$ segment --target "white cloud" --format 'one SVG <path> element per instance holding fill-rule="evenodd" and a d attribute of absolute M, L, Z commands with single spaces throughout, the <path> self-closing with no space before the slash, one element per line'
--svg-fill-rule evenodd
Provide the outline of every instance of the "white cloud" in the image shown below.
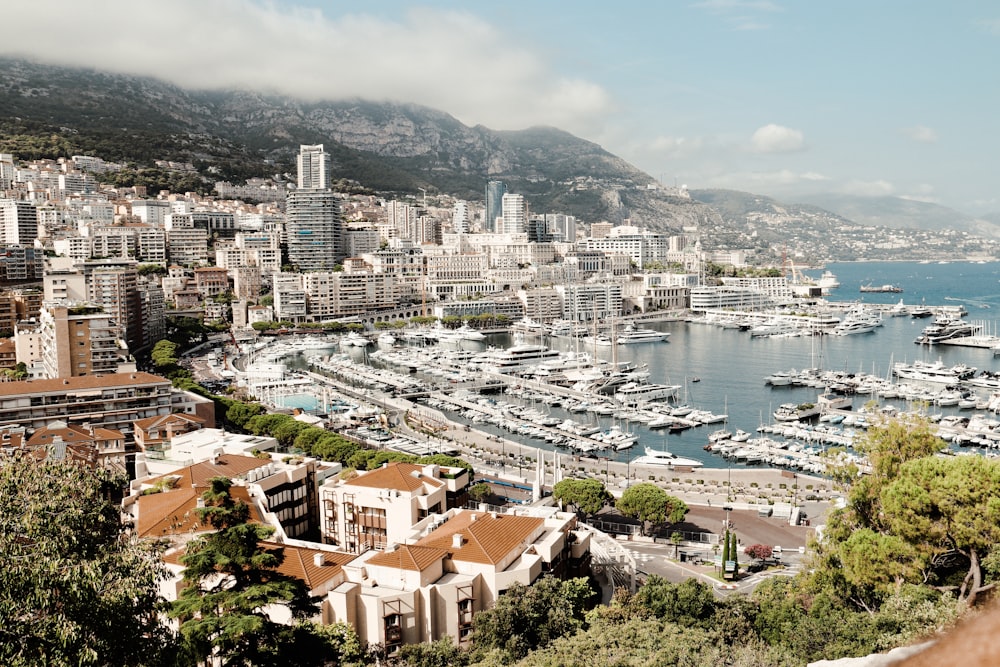
<path fill-rule="evenodd" d="M 868 181 L 854 180 L 846 183 L 842 189 L 845 193 L 854 195 L 874 197 L 892 195 L 895 190 L 894 186 L 890 183 L 884 180 Z"/>
<path fill-rule="evenodd" d="M 768 153 L 791 152 L 803 150 L 805 146 L 803 132 L 775 124 L 768 124 L 756 130 L 751 139 L 752 150 L 759 153 Z"/>
<path fill-rule="evenodd" d="M 921 125 L 917 125 L 912 127 L 902 128 L 901 132 L 906 136 L 920 143 L 935 143 L 938 139 L 937 133 L 931 128 Z"/>
<path fill-rule="evenodd" d="M 748 11 L 746 10 L 772 12 L 781 11 L 781 7 L 775 3 L 768 0 L 702 0 L 693 4 L 694 7 L 706 9 L 716 12 L 741 11 Z"/>
<path fill-rule="evenodd" d="M 480 123 L 496 129 L 517 129 L 536 124 L 556 125 L 574 133 L 589 128 L 612 111 L 611 95 L 591 81 L 563 78 L 551 70 L 538 51 L 467 12 L 419 9 L 390 20 L 360 13 L 331 19 L 318 10 L 286 7 L 267 0 L 175 0 L 144 12 L 133 0 L 105 0 L 98 12 L 89 3 L 65 2 L 46 16 L 43 30 L 7 30 L 0 46 L 0 53 L 30 57 L 46 62 L 158 77 L 188 88 L 247 88 L 318 100 L 358 98 L 412 102 L 443 110 L 470 124 Z M 37 9 L 26 3 L 14 3 L 4 9 L 5 25 L 38 25 Z"/>
<path fill-rule="evenodd" d="M 987 31 L 995 35 L 1000 35 L 1000 19 L 981 19 L 976 21 L 976 24 Z"/>

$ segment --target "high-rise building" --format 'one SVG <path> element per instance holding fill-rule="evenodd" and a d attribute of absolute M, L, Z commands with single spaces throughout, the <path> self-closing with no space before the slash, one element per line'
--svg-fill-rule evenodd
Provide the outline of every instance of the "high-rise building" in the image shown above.
<path fill-rule="evenodd" d="M 297 182 L 299 190 L 306 189 L 318 190 L 330 188 L 330 177 L 329 173 L 330 155 L 324 151 L 324 145 L 319 145 L 300 145 L 300 151 L 297 161 Z"/>
<path fill-rule="evenodd" d="M 0 242 L 13 245 L 32 247 L 39 231 L 37 209 L 33 202 L 8 199 L 0 199 Z"/>
<path fill-rule="evenodd" d="M 127 356 L 127 350 L 119 350 L 117 327 L 99 307 L 46 305 L 41 311 L 39 331 L 41 342 L 41 352 L 45 378 L 64 378 L 118 372 L 120 355 Z"/>
<path fill-rule="evenodd" d="M 469 230 L 469 210 L 467 202 L 459 200 L 455 203 L 453 211 L 452 227 L 454 232 L 459 233 L 467 233 Z"/>
<path fill-rule="evenodd" d="M 289 262 L 303 272 L 331 270 L 345 259 L 344 226 L 339 204 L 335 194 L 329 188 L 329 156 L 323 149 L 323 145 L 301 145 L 298 160 L 298 190 L 288 193 L 286 200 L 286 231 Z"/>
<path fill-rule="evenodd" d="M 286 201 L 286 230 L 289 262 L 303 272 L 333 270 L 345 257 L 343 246 L 344 225 L 338 201 L 331 190 L 298 190 L 288 194 Z"/>
<path fill-rule="evenodd" d="M 484 232 L 491 232 L 498 231 L 496 224 L 497 219 L 502 216 L 502 200 L 507 191 L 506 185 L 500 181 L 488 181 L 486 186 L 485 201 L 485 216 L 482 228 Z"/>
<path fill-rule="evenodd" d="M 507 234 L 518 234 L 525 233 L 527 228 L 527 206 L 523 196 L 524 195 L 508 193 L 503 195 L 502 200 L 502 208 L 503 230 L 497 230 Z"/>
<path fill-rule="evenodd" d="M 102 266 L 98 264 L 93 266 L 88 276 L 89 301 L 101 306 L 116 325 L 120 337 L 125 340 L 131 350 L 138 349 L 144 346 L 142 311 L 142 297 L 138 288 L 138 273 L 135 266 Z"/>

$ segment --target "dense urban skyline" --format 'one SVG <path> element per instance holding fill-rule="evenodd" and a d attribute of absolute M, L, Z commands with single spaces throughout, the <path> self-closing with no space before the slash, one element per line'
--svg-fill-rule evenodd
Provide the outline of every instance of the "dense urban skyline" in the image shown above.
<path fill-rule="evenodd" d="M 374 7 L 320 0 L 213 0 L 205 3 L 182 0 L 165 13 L 123 4 L 98 13 L 85 6 L 66 5 L 39 22 L 34 10 L 23 4 L 7 8 L 10 22 L 39 27 L 10 33 L 0 51 L 47 61 L 158 76 L 182 85 L 201 88 L 243 86 L 317 98 L 348 97 L 410 101 L 447 111 L 466 123 L 510 130 L 544 123 L 597 142 L 665 182 L 700 187 L 728 187 L 787 198 L 818 191 L 900 196 L 945 204 L 976 215 L 1000 209 L 993 193 L 991 156 L 997 152 L 990 122 L 995 88 L 977 65 L 995 61 L 1000 43 L 1000 20 L 994 7 L 984 2 L 952 2 L 944 13 L 938 5 L 903 3 L 784 3 L 767 0 L 703 0 L 659 5 L 582 3 L 572 6 L 521 3 L 387 2 Z"/>

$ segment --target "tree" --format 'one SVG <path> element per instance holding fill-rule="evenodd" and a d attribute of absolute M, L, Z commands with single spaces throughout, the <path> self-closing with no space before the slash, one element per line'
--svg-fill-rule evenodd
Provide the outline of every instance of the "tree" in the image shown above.
<path fill-rule="evenodd" d="M 529 587 L 516 583 L 497 599 L 493 607 L 475 614 L 473 640 L 477 649 L 496 649 L 510 662 L 520 659 L 536 648 L 546 645 L 557 638 L 575 633 L 583 625 L 584 613 L 592 604 L 596 596 L 586 579 L 581 578 L 562 581 L 550 576 L 544 576 Z"/>
<path fill-rule="evenodd" d="M 711 587 L 692 578 L 687 579 L 679 584 L 674 584 L 657 575 L 651 575 L 643 586 L 635 593 L 635 603 L 646 609 L 657 618 L 688 627 L 710 628 L 715 611 L 715 598 Z"/>
<path fill-rule="evenodd" d="M 688 511 L 688 506 L 681 500 L 667 494 L 664 490 L 652 483 L 641 483 L 627 488 L 622 496 L 616 503 L 616 507 L 626 516 L 636 518 L 644 522 L 644 533 L 648 525 L 655 525 L 667 521 L 672 524 L 682 522 Z"/>
<path fill-rule="evenodd" d="M 185 649 L 198 661 L 220 660 L 227 665 L 284 665 L 298 637 L 294 626 L 275 622 L 269 616 L 268 607 L 284 606 L 295 620 L 303 621 L 317 611 L 319 601 L 310 597 L 303 581 L 277 571 L 285 556 L 280 548 L 267 549 L 260 543 L 274 533 L 271 527 L 249 522 L 249 505 L 230 496 L 230 479 L 218 476 L 210 481 L 211 486 L 202 496 L 206 505 L 197 510 L 201 521 L 217 530 L 191 541 L 180 561 L 185 567 L 182 592 L 169 610 L 170 616 L 180 620 L 180 632 Z"/>
<path fill-rule="evenodd" d="M 977 456 L 948 457 L 928 457 L 907 462 L 900 466 L 898 478 L 881 495 L 890 531 L 914 547 L 917 555 L 917 563 L 925 573 L 929 571 L 941 578 L 956 556 L 966 563 L 966 571 L 956 586 L 943 582 L 943 589 L 957 590 L 959 603 L 974 604 L 980 594 L 993 588 L 996 583 L 986 583 L 983 578 L 982 559 L 1000 544 L 1000 462 Z"/>
<path fill-rule="evenodd" d="M 554 485 L 552 494 L 555 499 L 561 502 L 572 505 L 589 516 L 598 513 L 613 497 L 598 480 L 591 478 L 584 479 L 564 479 Z"/>
<path fill-rule="evenodd" d="M 470 488 L 468 494 L 470 499 L 475 502 L 484 502 L 493 496 L 493 491 L 491 486 L 485 482 L 480 482 Z"/>
<path fill-rule="evenodd" d="M 125 482 L 103 471 L 64 461 L 38 461 L 15 453 L 0 460 L 0 594 L 0 665 L 138 665 L 155 663 L 167 640 L 167 632 L 158 619 L 158 583 L 167 576 L 156 545 L 138 540 L 120 521 L 120 509 L 109 501 L 109 493 Z"/>
<path fill-rule="evenodd" d="M 407 644 L 400 649 L 399 660 L 407 667 L 463 667 L 469 664 L 469 654 L 454 644 L 450 636 L 445 636 L 435 642 L 416 644 Z"/>
<path fill-rule="evenodd" d="M 770 545 L 760 544 L 752 544 L 745 547 L 744 554 L 753 559 L 761 561 L 765 561 L 771 558 L 773 554 L 773 549 Z"/>

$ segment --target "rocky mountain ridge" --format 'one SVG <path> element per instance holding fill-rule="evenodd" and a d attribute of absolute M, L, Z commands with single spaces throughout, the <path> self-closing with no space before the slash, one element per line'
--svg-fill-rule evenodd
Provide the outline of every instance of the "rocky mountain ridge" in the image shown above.
<path fill-rule="evenodd" d="M 251 91 L 191 91 L 150 78 L 0 59 L 0 151 L 24 135 L 40 136 L 58 132 L 62 151 L 100 146 L 101 158 L 151 163 L 151 158 L 196 162 L 207 170 L 222 165 L 237 173 L 294 173 L 294 157 L 300 144 L 324 143 L 333 158 L 333 178 L 353 179 L 380 192 L 416 194 L 420 189 L 481 201 L 486 180 L 503 180 L 510 191 L 524 194 L 532 211 L 573 213 L 582 221 L 627 222 L 653 231 L 675 233 L 696 228 L 704 247 L 747 248 L 762 261 L 771 261 L 784 251 L 777 249 L 805 236 L 803 252 L 813 258 L 844 258 L 836 236 L 864 234 L 864 227 L 819 209 L 781 204 L 765 197 L 743 193 L 722 196 L 722 191 L 700 191 L 692 198 L 685 191 L 662 187 L 650 176 L 595 144 L 554 128 L 537 127 L 519 131 L 495 131 L 482 126 L 468 127 L 444 112 L 410 104 L 359 101 L 309 102 Z"/>

